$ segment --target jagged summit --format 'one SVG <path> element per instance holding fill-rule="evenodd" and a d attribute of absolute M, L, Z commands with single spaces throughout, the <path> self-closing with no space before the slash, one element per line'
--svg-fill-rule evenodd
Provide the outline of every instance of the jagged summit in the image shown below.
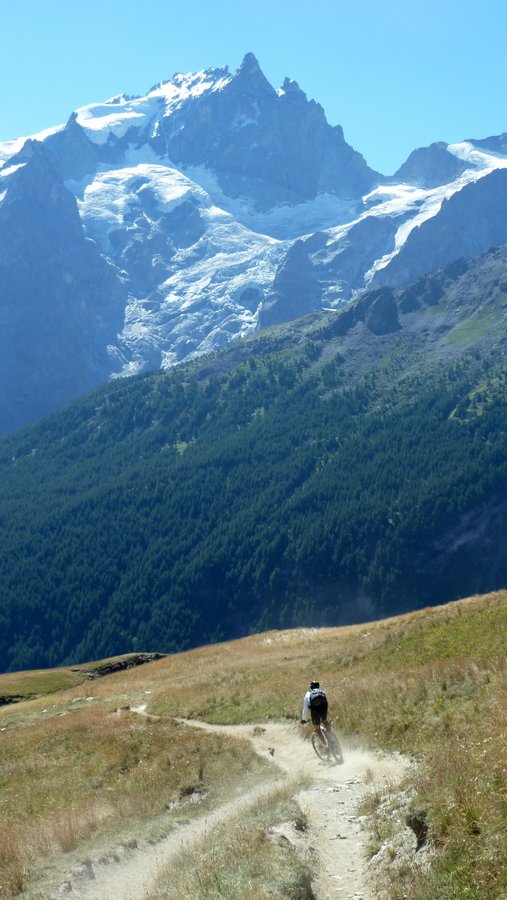
<path fill-rule="evenodd" d="M 236 86 L 241 85 L 241 89 L 246 90 L 251 94 L 254 94 L 266 92 L 270 94 L 275 94 L 274 89 L 264 74 L 257 59 L 253 53 L 249 52 L 245 56 L 241 64 L 234 74 L 230 84 Z"/>
<path fill-rule="evenodd" d="M 169 80 L 155 86 L 144 96 L 118 95 L 102 103 L 90 104 L 73 112 L 65 126 L 45 139 L 60 162 L 65 179 L 78 180 L 99 170 L 101 166 L 124 166 L 134 151 L 138 160 L 143 148 L 147 157 L 151 153 L 178 166 L 201 166 L 214 173 L 224 194 L 232 198 L 242 198 L 260 212 L 283 205 L 295 205 L 316 198 L 320 192 L 348 198 L 360 196 L 380 182 L 381 176 L 369 169 L 363 157 L 347 144 L 340 126 L 330 127 L 321 106 L 308 98 L 296 81 L 286 78 L 281 89 L 275 90 L 265 76 L 254 53 L 248 52 L 233 75 L 227 67 L 211 68 L 188 74 L 177 73 Z"/>
<path fill-rule="evenodd" d="M 250 77 L 256 77 L 259 75 L 264 76 L 256 56 L 253 52 L 247 52 L 244 57 L 236 73 L 238 75 L 244 75 Z"/>

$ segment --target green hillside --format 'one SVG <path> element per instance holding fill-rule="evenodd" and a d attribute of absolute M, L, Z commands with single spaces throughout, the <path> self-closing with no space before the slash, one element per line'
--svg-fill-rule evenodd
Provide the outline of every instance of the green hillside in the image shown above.
<path fill-rule="evenodd" d="M 109 384 L 55 416 L 0 441 L 1 498 L 0 595 L 0 661 L 4 670 L 74 662 L 147 648 L 171 651 L 264 628 L 302 624 L 338 624 L 363 620 L 500 587 L 507 583 L 507 424 L 504 317 L 507 306 L 507 251 L 502 247 L 469 264 L 459 263 L 402 291 L 370 291 L 342 313 L 331 312 L 268 331 L 191 365 Z"/>

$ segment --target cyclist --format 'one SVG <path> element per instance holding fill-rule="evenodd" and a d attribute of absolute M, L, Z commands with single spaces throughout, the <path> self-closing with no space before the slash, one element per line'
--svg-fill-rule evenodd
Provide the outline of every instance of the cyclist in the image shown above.
<path fill-rule="evenodd" d="M 324 726 L 326 731 L 329 731 L 331 727 L 327 720 L 328 706 L 328 702 L 326 692 L 320 688 L 320 683 L 317 681 L 312 681 L 309 688 L 304 697 L 301 721 L 302 724 L 306 724 L 308 717 L 308 713 L 310 713 L 314 729 L 322 743 L 326 743 L 320 728 L 321 722 Z"/>

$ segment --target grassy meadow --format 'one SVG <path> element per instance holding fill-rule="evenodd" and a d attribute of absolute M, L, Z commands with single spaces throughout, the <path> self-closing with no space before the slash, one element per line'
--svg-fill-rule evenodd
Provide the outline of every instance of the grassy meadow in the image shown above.
<path fill-rule="evenodd" d="M 334 725 L 343 737 L 377 748 L 404 752 L 417 760 L 406 788 L 426 827 L 431 863 L 415 867 L 393 858 L 383 887 L 392 898 L 501 900 L 507 896 L 507 592 L 498 592 L 361 626 L 272 632 L 172 655 L 147 665 L 88 681 L 74 669 L 0 676 L 0 696 L 31 698 L 0 707 L 0 897 L 43 897 L 44 878 L 74 854 L 92 853 L 94 847 L 146 838 L 154 840 L 176 824 L 221 802 L 247 783 L 253 785 L 271 777 L 269 764 L 254 754 L 249 744 L 191 730 L 177 723 L 174 717 L 191 717 L 225 725 L 299 718 L 302 697 L 310 678 L 319 678 L 329 694 Z M 235 831 L 236 843 L 226 833 L 208 852 L 197 897 L 237 897 L 237 847 L 242 845 L 252 887 L 249 897 L 264 897 L 258 878 L 272 876 L 273 896 L 297 896 L 297 885 L 304 884 L 306 865 L 279 848 L 272 854 L 262 836 L 278 816 L 287 818 L 288 798 L 279 798 L 274 808 L 256 810 L 250 827 Z M 379 821 L 381 798 L 372 797 L 369 810 L 374 831 L 388 826 Z M 267 848 L 261 874 L 253 851 L 255 845 Z"/>

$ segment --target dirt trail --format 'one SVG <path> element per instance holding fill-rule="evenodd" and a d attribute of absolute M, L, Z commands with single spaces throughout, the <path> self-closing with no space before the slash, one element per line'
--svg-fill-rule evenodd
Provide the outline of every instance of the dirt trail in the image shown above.
<path fill-rule="evenodd" d="M 125 850 L 113 861 L 110 856 L 97 863 L 88 861 L 63 884 L 55 896 L 67 895 L 80 900 L 139 900 L 148 896 L 158 876 L 180 850 L 206 835 L 213 827 L 247 809 L 260 799 L 276 791 L 289 777 L 306 776 L 312 780 L 310 786 L 298 794 L 297 800 L 308 821 L 308 841 L 316 859 L 316 876 L 312 886 L 317 900 L 374 900 L 374 894 L 368 884 L 364 854 L 367 834 L 362 828 L 362 820 L 357 811 L 358 802 L 372 786 L 399 783 L 407 769 L 407 761 L 400 757 L 344 748 L 344 763 L 332 766 L 318 760 L 309 743 L 302 740 L 296 726 L 291 724 L 270 724 L 259 726 L 217 726 L 191 721 L 188 726 L 250 739 L 258 753 L 271 759 L 281 769 L 281 778 L 259 786 L 186 825 L 180 826 L 157 844 Z"/>
<path fill-rule="evenodd" d="M 364 851 L 369 836 L 362 826 L 362 820 L 357 811 L 358 803 L 372 787 L 399 783 L 408 769 L 409 762 L 401 756 L 374 753 L 370 751 L 344 748 L 344 759 L 341 765 L 329 765 L 318 760 L 308 742 L 302 742 L 297 726 L 272 724 L 263 727 L 263 732 L 254 735 L 254 726 L 226 726 L 221 728 L 203 723 L 190 723 L 203 729 L 251 738 L 258 752 L 270 756 L 288 776 L 308 776 L 312 781 L 311 786 L 298 794 L 297 799 L 309 822 L 309 841 L 318 860 L 315 879 L 312 885 L 317 900 L 374 900 L 374 895 L 368 884 Z"/>

